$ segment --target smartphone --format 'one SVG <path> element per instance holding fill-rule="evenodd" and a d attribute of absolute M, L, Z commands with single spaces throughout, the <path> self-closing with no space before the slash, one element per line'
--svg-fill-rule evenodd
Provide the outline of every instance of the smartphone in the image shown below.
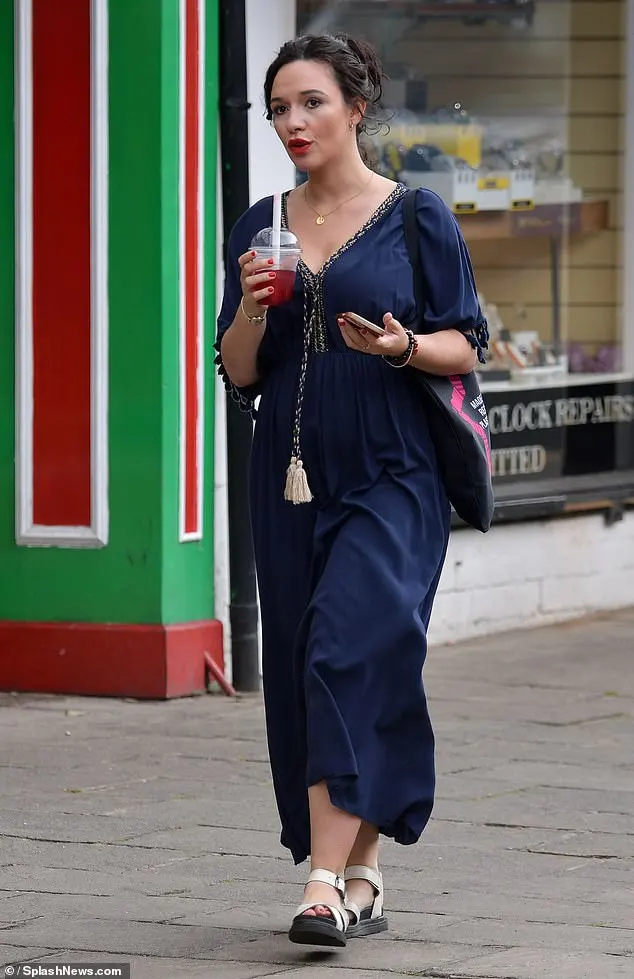
<path fill-rule="evenodd" d="M 385 329 L 357 314 L 352 312 L 346 312 L 339 315 L 350 325 L 354 328 L 360 330 L 367 330 L 377 335 L 381 336 L 385 334 Z"/>

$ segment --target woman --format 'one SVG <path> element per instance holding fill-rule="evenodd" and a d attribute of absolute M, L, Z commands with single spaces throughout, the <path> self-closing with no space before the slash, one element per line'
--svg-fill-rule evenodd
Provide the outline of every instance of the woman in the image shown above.
<path fill-rule="evenodd" d="M 303 255 L 292 301 L 266 311 L 274 274 L 249 246 L 255 232 L 272 224 L 272 198 L 255 203 L 237 222 L 230 239 L 224 300 L 218 322 L 218 366 L 234 395 L 247 410 L 261 393 L 252 454 L 251 508 L 262 617 L 264 690 L 271 769 L 282 826 L 281 839 L 298 863 L 311 856 L 311 874 L 288 937 L 298 943 L 344 946 L 347 938 L 385 930 L 382 880 L 378 867 L 380 833 L 407 845 L 417 841 L 430 816 L 434 791 L 434 743 L 422 681 L 427 626 L 448 543 L 450 511 L 412 368 L 442 375 L 470 372 L 487 337 L 467 250 L 452 214 L 434 193 L 419 190 L 417 210 L 428 300 L 420 336 L 406 329 L 417 322 L 412 274 L 403 233 L 402 200 L 406 189 L 366 168 L 358 144 L 380 101 L 382 72 L 374 50 L 346 36 L 306 36 L 285 44 L 268 71 L 265 83 L 266 111 L 291 158 L 309 179 L 284 197 L 283 219 L 302 244 Z M 339 315 L 350 310 L 385 328 L 383 336 L 352 327 Z"/>

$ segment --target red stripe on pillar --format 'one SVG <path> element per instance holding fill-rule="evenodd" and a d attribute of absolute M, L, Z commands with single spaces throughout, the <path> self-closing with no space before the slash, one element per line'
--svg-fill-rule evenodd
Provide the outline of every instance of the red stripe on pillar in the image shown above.
<path fill-rule="evenodd" d="M 39 525 L 88 526 L 91 522 L 90 332 L 91 320 L 91 139 L 90 0 L 32 0 L 33 48 L 33 333 L 34 403 L 33 449 L 33 520 Z"/>
<path fill-rule="evenodd" d="M 185 499 L 184 530 L 187 535 L 199 532 L 198 466 L 202 463 L 199 457 L 199 422 L 198 373 L 201 368 L 198 349 L 200 304 L 199 237 L 200 179 L 200 73 L 199 0 L 186 0 L 185 15 L 185 406 Z"/>

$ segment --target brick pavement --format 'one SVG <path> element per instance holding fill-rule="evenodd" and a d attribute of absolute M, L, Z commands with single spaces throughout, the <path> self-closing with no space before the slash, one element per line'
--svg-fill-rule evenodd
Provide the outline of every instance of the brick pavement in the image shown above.
<path fill-rule="evenodd" d="M 298 977 L 313 979 L 390 979 L 401 976 L 476 979 L 612 979 L 634 975 L 634 610 L 557 627 L 505 635 L 432 650 L 425 676 L 439 743 L 438 808 L 422 844 L 405 849 L 388 843 L 382 852 L 391 930 L 386 935 L 352 941 L 344 952 L 307 951 L 288 943 L 285 934 L 293 907 L 299 901 L 305 868 L 294 868 L 279 843 L 263 735 L 263 716 L 260 698 L 228 699 L 215 695 L 165 703 L 0 695 L 0 962 L 132 962 L 132 979 Z"/>

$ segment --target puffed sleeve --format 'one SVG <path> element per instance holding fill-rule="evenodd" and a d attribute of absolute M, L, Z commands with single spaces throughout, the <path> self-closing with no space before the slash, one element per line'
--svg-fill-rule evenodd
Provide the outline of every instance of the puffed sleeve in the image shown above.
<path fill-rule="evenodd" d="M 262 382 L 246 387 L 239 388 L 232 383 L 222 362 L 221 343 L 224 334 L 235 318 L 242 296 L 238 258 L 247 251 L 251 237 L 249 230 L 249 210 L 238 221 L 230 234 L 227 251 L 223 300 L 217 322 L 217 329 L 214 347 L 216 352 L 215 363 L 226 390 L 230 394 L 240 410 L 254 415 L 254 400 L 261 392 Z"/>
<path fill-rule="evenodd" d="M 456 217 L 438 195 L 428 189 L 420 189 L 417 193 L 417 216 L 420 235 L 420 250 L 425 289 L 425 304 L 424 322 L 427 332 L 431 333 L 452 328 L 463 332 L 470 343 L 477 351 L 480 362 L 485 363 L 484 352 L 488 347 L 489 337 L 487 323 L 479 304 L 471 259 Z"/>

